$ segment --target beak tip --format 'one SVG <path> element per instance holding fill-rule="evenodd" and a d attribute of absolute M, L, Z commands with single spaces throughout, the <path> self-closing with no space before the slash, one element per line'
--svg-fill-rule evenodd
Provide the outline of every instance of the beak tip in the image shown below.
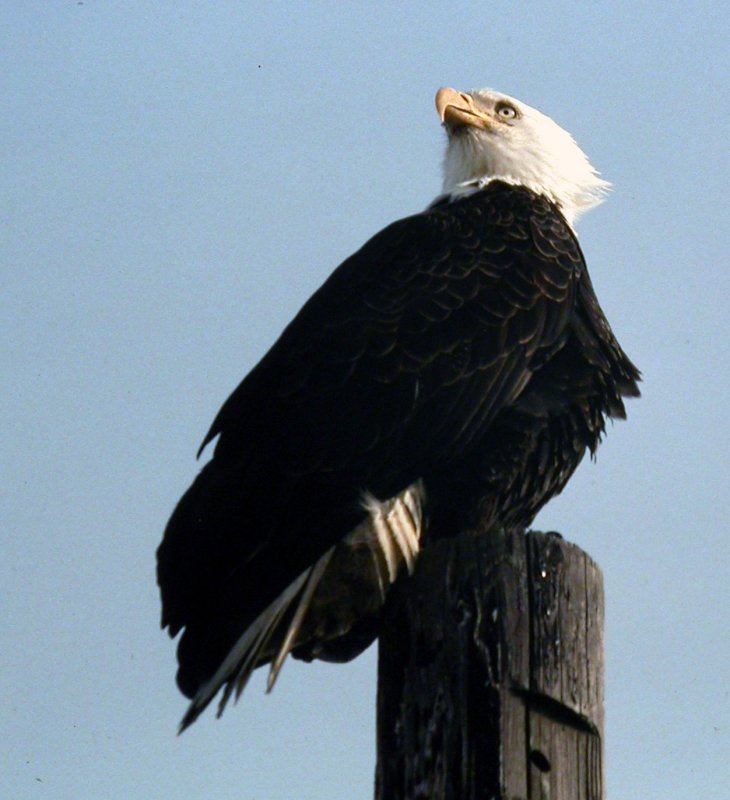
<path fill-rule="evenodd" d="M 435 98 L 435 104 L 437 112 L 442 123 L 445 121 L 445 112 L 448 104 L 447 99 L 455 94 L 455 90 L 448 87 L 440 87 L 436 93 Z"/>

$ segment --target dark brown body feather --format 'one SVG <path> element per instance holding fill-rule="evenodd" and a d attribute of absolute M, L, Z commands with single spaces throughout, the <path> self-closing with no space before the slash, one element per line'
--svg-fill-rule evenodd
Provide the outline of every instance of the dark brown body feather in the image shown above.
<path fill-rule="evenodd" d="M 366 517 L 360 500 L 365 490 L 384 500 L 421 478 L 425 482 L 430 532 L 528 524 L 544 503 L 561 490 L 586 451 L 597 447 L 607 416 L 624 416 L 622 396 L 637 395 L 638 372 L 620 349 L 596 300 L 576 237 L 553 204 L 527 190 L 495 182 L 473 195 L 392 224 L 341 265 L 299 313 L 272 348 L 224 404 L 203 444 L 220 435 L 213 456 L 175 509 L 158 552 L 158 572 L 163 604 L 163 623 L 173 635 L 184 628 L 179 647 L 179 686 L 190 697 L 210 678 L 240 634 L 287 585 Z M 300 650 L 300 656 L 352 657 L 377 630 L 365 624 L 366 634 L 349 645 Z"/>

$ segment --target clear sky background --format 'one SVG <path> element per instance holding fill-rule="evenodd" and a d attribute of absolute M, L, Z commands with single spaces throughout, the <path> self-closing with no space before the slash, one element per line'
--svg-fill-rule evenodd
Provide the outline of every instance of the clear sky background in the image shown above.
<path fill-rule="evenodd" d="M 588 551 L 604 569 L 607 603 L 607 777 L 611 800 L 726 798 L 730 766 L 729 326 L 730 280 L 730 68 L 730 12 L 720 3 L 435 3 L 121 2 L 26 0 L 0 6 L 2 469 L 0 589 L 0 796 L 7 798 L 365 800 L 373 795 L 376 647 L 347 667 L 288 663 L 273 695 L 264 696 L 262 674 L 219 722 L 208 712 L 180 739 L 174 735 L 185 705 L 174 684 L 174 645 L 159 630 L 153 555 L 171 508 L 198 470 L 193 454 L 220 404 L 337 263 L 390 221 L 421 209 L 439 192 L 443 136 L 432 103 L 437 87 L 496 87 L 542 109 L 570 130 L 615 189 L 609 199 L 577 226 L 597 291 L 622 345 L 645 373 L 644 399 L 629 402 L 629 421 L 612 426 L 595 464 L 586 460 L 565 492 L 542 512 L 535 527 L 558 530 Z"/>

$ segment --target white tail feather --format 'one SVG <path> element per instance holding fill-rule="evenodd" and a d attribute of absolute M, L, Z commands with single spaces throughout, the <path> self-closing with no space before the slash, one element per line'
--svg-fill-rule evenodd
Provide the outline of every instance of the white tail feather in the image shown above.
<path fill-rule="evenodd" d="M 181 723 L 180 732 L 190 725 L 211 701 L 223 684 L 227 683 L 224 693 L 219 704 L 217 715 L 221 715 L 234 689 L 239 697 L 257 663 L 258 657 L 267 644 L 290 605 L 300 591 L 311 571 L 310 567 L 291 584 L 267 607 L 245 631 L 228 654 L 214 675 L 198 691 L 192 701 Z"/>
<path fill-rule="evenodd" d="M 422 503 L 424 496 L 424 488 L 420 479 L 394 498 L 383 502 L 368 494 L 364 495 L 363 504 L 370 514 L 371 525 L 376 535 L 368 538 L 372 550 L 381 587 L 391 585 L 398 576 L 401 565 L 404 560 L 409 573 L 412 574 L 420 547 L 420 541 L 422 530 Z M 384 558 L 387 569 L 387 575 L 382 571 L 381 562 Z"/>
<path fill-rule="evenodd" d="M 372 515 L 371 522 L 376 534 L 378 544 L 386 562 L 388 573 L 388 583 L 393 583 L 398 575 L 399 558 L 395 548 L 393 532 L 387 520 L 387 514 L 379 509 Z M 375 545 L 376 541 L 371 544 Z"/>
<path fill-rule="evenodd" d="M 413 548 L 413 543 L 412 522 L 409 517 L 401 500 L 399 498 L 395 503 L 393 508 L 388 515 L 388 522 L 394 538 L 400 549 L 407 566 L 409 574 L 412 574 L 415 566 L 415 557 L 417 553 L 417 544 L 415 551 Z"/>
<path fill-rule="evenodd" d="M 412 573 L 419 550 L 423 524 L 422 505 L 425 491 L 420 480 L 395 497 L 383 502 L 368 494 L 363 497 L 363 506 L 370 516 L 342 540 L 302 573 L 258 616 L 237 641 L 213 676 L 196 693 L 181 723 L 180 732 L 189 726 L 212 700 L 221 687 L 225 686 L 218 708 L 218 717 L 222 714 L 232 694 L 238 699 L 253 671 L 261 662 L 271 657 L 270 644 L 279 640 L 282 624 L 297 603 L 290 621 L 273 658 L 267 682 L 267 692 L 272 689 L 288 654 L 301 643 L 298 639 L 311 608 L 317 613 L 318 589 L 322 587 L 321 597 L 327 598 L 327 593 L 343 581 L 336 572 L 327 573 L 332 556 L 337 554 L 333 562 L 333 571 L 338 558 L 351 559 L 349 552 L 365 545 L 372 555 L 373 573 L 370 580 L 378 580 L 379 600 L 374 604 L 375 610 L 384 602 L 388 587 L 397 579 L 403 565 Z M 344 613 L 351 613 L 355 607 L 355 601 Z"/>
<path fill-rule="evenodd" d="M 267 682 L 267 693 L 272 690 L 285 660 L 295 643 L 298 634 L 315 592 L 330 561 L 334 548 L 332 548 L 323 555 L 309 571 L 306 584 L 297 608 L 276 657 L 272 662 Z"/>

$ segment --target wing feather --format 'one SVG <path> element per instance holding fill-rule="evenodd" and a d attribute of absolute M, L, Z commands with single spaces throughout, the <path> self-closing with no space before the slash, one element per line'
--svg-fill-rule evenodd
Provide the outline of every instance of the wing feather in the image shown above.
<path fill-rule="evenodd" d="M 163 620 L 173 634 L 185 626 L 179 650 L 181 688 L 190 695 L 209 678 L 244 630 L 282 591 L 364 518 L 358 501 L 364 489 L 379 497 L 392 497 L 438 465 L 442 470 L 466 457 L 479 443 L 497 414 L 521 393 L 539 361 L 562 346 L 584 264 L 572 232 L 551 203 L 520 188 L 495 183 L 478 194 L 392 224 L 344 262 L 300 311 L 267 354 L 224 404 L 203 441 L 203 447 L 218 436 L 214 455 L 172 517 L 159 552 L 159 576 L 163 601 Z"/>

